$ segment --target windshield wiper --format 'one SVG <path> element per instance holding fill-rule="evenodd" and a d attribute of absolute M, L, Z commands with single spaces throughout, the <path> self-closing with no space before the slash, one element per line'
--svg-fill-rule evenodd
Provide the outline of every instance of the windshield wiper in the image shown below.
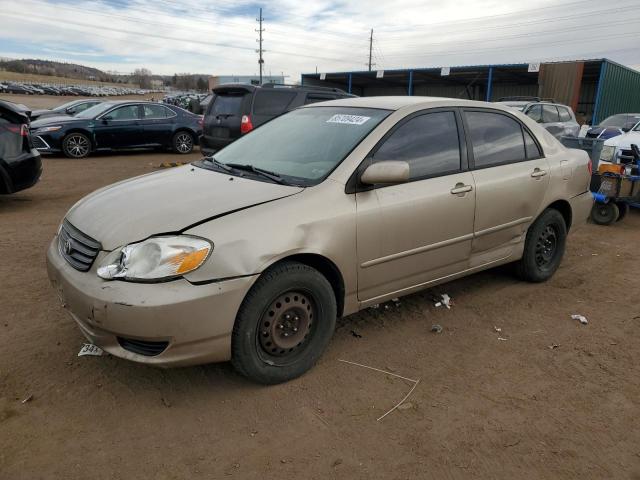
<path fill-rule="evenodd" d="M 250 171 L 254 173 L 270 179 L 280 184 L 286 184 L 285 180 L 281 176 L 274 172 L 262 169 L 248 164 L 243 164 L 229 163 L 225 166 L 234 168 L 240 170 Z"/>
<path fill-rule="evenodd" d="M 232 172 L 233 168 L 224 163 L 219 161 L 212 156 L 206 156 L 208 157 L 204 157 L 204 160 L 209 162 L 222 169 L 228 172 Z"/>

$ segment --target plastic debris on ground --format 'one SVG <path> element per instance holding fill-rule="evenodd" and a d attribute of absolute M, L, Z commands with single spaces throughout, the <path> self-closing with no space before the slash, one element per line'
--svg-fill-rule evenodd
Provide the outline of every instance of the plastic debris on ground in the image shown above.
<path fill-rule="evenodd" d="M 362 338 L 362 335 L 353 330 L 350 331 L 350 332 L 353 337 L 358 338 Z"/>
<path fill-rule="evenodd" d="M 105 353 L 104 352 L 101 348 L 96 346 L 96 345 L 86 343 L 85 345 L 84 343 L 78 354 L 78 357 L 85 356 L 101 356 Z"/>
<path fill-rule="evenodd" d="M 575 314 L 570 317 L 574 320 L 578 320 L 581 324 L 585 325 L 589 323 L 588 322 L 587 318 L 582 315 Z"/>
<path fill-rule="evenodd" d="M 439 334 L 443 331 L 443 327 L 441 325 L 435 324 L 431 326 L 431 332 L 433 332 Z"/>
<path fill-rule="evenodd" d="M 450 309 L 452 304 L 452 300 L 450 296 L 447 294 L 442 294 L 441 296 L 441 300 L 435 303 L 435 307 L 440 307 L 444 305 L 447 309 Z"/>

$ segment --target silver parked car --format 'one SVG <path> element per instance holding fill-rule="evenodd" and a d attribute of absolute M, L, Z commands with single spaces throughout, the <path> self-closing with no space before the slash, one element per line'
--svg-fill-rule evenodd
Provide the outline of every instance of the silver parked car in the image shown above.
<path fill-rule="evenodd" d="M 172 366 L 231 360 L 239 372 L 258 382 L 275 383 L 295 378 L 312 367 L 329 343 L 338 317 L 478 271 L 513 262 L 520 277 L 536 283 L 550 278 L 561 264 L 568 230 L 585 223 L 592 206 L 589 156 L 582 150 L 568 149 L 527 116 L 498 104 L 428 97 L 373 97 L 344 99 L 307 105 L 266 123 L 220 151 L 193 164 L 135 178 L 101 189 L 78 202 L 67 214 L 49 248 L 47 258 L 49 276 L 62 301 L 88 340 L 114 355 L 146 364 Z"/>
<path fill-rule="evenodd" d="M 570 136 L 577 137 L 580 130 L 580 126 L 576 120 L 574 112 L 569 106 L 561 104 L 537 100 L 501 100 L 500 103 L 519 110 L 547 129 L 553 135 L 558 139 L 564 136 Z"/>

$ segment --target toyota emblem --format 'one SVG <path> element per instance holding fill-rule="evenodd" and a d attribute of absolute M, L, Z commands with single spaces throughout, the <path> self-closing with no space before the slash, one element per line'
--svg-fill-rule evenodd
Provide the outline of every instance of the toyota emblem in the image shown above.
<path fill-rule="evenodd" d="M 68 255 L 70 255 L 73 249 L 72 250 L 72 245 L 70 240 L 66 240 L 64 244 L 64 252 Z"/>

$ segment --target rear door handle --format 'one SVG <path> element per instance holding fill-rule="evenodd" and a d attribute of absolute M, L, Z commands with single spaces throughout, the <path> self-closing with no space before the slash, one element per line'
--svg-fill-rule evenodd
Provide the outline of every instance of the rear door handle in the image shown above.
<path fill-rule="evenodd" d="M 547 175 L 547 172 L 538 168 L 537 168 L 531 173 L 531 177 L 534 178 L 536 178 L 543 177 Z"/>
<path fill-rule="evenodd" d="M 466 185 L 462 183 L 457 183 L 453 189 L 451 189 L 450 193 L 456 195 L 460 195 L 469 192 L 473 190 L 473 187 L 470 185 Z"/>

